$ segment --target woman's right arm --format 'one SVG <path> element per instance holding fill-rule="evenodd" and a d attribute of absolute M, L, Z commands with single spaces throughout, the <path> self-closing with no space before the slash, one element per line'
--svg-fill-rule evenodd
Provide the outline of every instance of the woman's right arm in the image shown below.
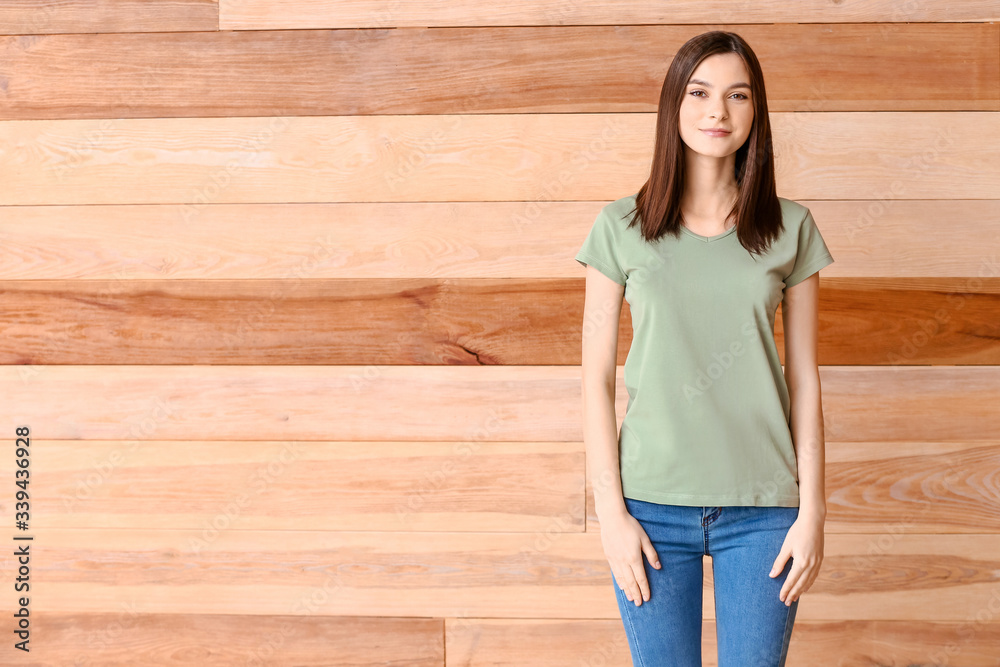
<path fill-rule="evenodd" d="M 615 407 L 618 330 L 625 287 L 615 282 L 589 264 L 586 271 L 586 290 L 582 342 L 582 390 L 587 473 L 592 485 L 604 550 L 619 588 L 638 606 L 649 600 L 650 592 L 642 558 L 642 553 L 654 567 L 660 567 L 655 549 L 641 525 L 628 512 L 624 502 L 621 484 L 617 421 Z"/>
<path fill-rule="evenodd" d="M 586 290 L 582 342 L 582 387 L 586 459 L 589 478 L 592 482 L 596 511 L 599 519 L 626 512 L 621 486 L 617 421 L 615 409 L 616 373 L 619 322 L 625 288 L 606 276 L 590 264 L 586 270 Z"/>

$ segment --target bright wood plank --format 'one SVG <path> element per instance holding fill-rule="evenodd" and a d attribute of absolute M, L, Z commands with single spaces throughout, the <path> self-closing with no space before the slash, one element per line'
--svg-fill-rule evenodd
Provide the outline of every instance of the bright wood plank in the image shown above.
<path fill-rule="evenodd" d="M 1000 532 L 1000 504 L 993 479 L 1000 471 L 1000 446 L 997 440 L 974 440 L 967 442 L 850 442 L 832 441 L 827 438 L 825 445 L 825 484 L 827 511 L 825 533 L 869 534 L 958 533 Z M 587 531 L 601 530 L 594 503 L 592 480 L 588 479 L 587 496 Z M 825 417 L 829 420 L 829 411 L 825 409 Z"/>
<path fill-rule="evenodd" d="M 136 279 L 212 279 L 447 278 L 508 278 L 583 277 L 584 269 L 572 259 L 606 201 L 516 201 L 508 202 L 434 202 L 245 204 L 185 205 L 0 206 L 0 279 L 113 279 L 122 289 Z M 980 202 L 941 202 L 967 212 L 971 228 L 984 229 L 988 208 Z M 929 212 L 924 219 L 928 233 L 940 226 Z M 954 254 L 956 261 L 970 261 L 958 246 Z M 982 249 L 982 243 L 965 245 L 970 254 Z M 908 265 L 921 260 L 914 251 Z M 824 221 L 824 229 L 837 223 Z"/>
<path fill-rule="evenodd" d="M 6 86 L 0 119 L 139 118 L 143 117 L 324 116 L 388 114 L 655 112 L 669 59 L 692 34 L 688 26 L 619 26 L 448 28 L 377 30 L 340 30 L 165 32 L 138 36 L 131 34 L 67 34 L 35 39 L 27 49 L 24 37 L 0 38 L 7 45 Z M 867 111 L 1000 110 L 1000 26 L 974 23 L 874 24 L 790 24 L 739 27 L 739 32 L 753 45 L 766 76 L 769 111 Z M 86 62 L 88 77 L 77 76 L 79 62 Z"/>
<path fill-rule="evenodd" d="M 188 440 L 353 440 L 578 442 L 581 438 L 580 366 L 175 366 L 4 365 L 0 367 L 0 385 L 7 388 L 2 419 L 8 434 L 17 426 L 30 426 L 35 439 Z M 820 370 L 824 401 L 825 435 L 828 441 L 968 441 L 995 437 L 1000 431 L 1000 366 L 823 366 Z M 620 365 L 617 382 L 617 414 L 623 416 L 628 398 Z"/>
<path fill-rule="evenodd" d="M 0 204 L 187 203 L 188 218 L 203 204 L 323 201 L 549 201 L 556 187 L 562 200 L 609 200 L 632 192 L 647 176 L 655 114 L 474 114 L 449 116 L 421 116 L 124 119 L 45 121 L 8 121 L 0 123 L 0 143 L 11 147 L 0 159 L 0 178 L 6 183 Z M 828 113 L 772 114 L 778 183 L 787 198 L 904 199 L 995 199 L 1000 178 L 1000 154 L 981 137 L 1000 133 L 1000 114 L 987 112 Z"/>
<path fill-rule="evenodd" d="M 853 620 L 833 622 L 809 621 L 796 617 L 786 664 L 814 667 L 871 667 L 875 665 L 961 665 L 965 667 L 996 667 L 996 646 L 1000 645 L 1000 624 L 993 622 L 958 622 Z M 548 667 L 552 665 L 631 667 L 632 663 L 626 636 L 621 620 L 469 619 L 449 618 L 445 620 L 447 665 L 451 667 Z M 717 667 L 716 621 L 704 619 L 702 638 L 702 664 L 706 667 Z"/>
<path fill-rule="evenodd" d="M 662 23 L 687 24 L 712 23 L 822 23 L 855 22 L 865 23 L 975 21 L 996 20 L 1000 13 L 996 0 L 968 0 L 961 3 L 933 0 L 916 3 L 898 3 L 875 0 L 846 3 L 832 3 L 816 0 L 797 2 L 735 2 L 724 0 L 676 0 L 667 5 L 639 0 L 617 0 L 613 3 L 583 3 L 560 0 L 535 1 L 515 0 L 498 5 L 480 0 L 441 3 L 426 1 L 388 3 L 378 0 L 219 0 L 221 29 L 313 28 L 400 27 L 492 25 L 581 25 L 604 24 L 616 25 Z M 744 26 L 720 26 L 739 31 Z"/>
<path fill-rule="evenodd" d="M 206 539 L 219 530 L 235 529 L 457 531 L 583 531 L 584 455 L 582 443 L 295 442 L 33 441 L 31 463 L 39 473 L 33 481 L 33 524 L 37 529 L 95 527 L 197 530 Z M 0 466 L 14 480 L 13 461 Z M 6 505 L 2 514 L 13 524 L 12 508 Z"/>
<path fill-rule="evenodd" d="M 32 610 L 55 612 L 109 612 L 126 607 L 140 613 L 219 613 L 302 614 L 305 601 L 323 597 L 309 612 L 316 615 L 597 619 L 618 619 L 612 578 L 598 533 L 435 533 L 432 537 L 416 532 L 223 531 L 209 543 L 190 531 L 51 529 L 37 532 L 32 561 Z M 797 618 L 805 620 L 886 620 L 961 621 L 997 602 L 1000 534 L 953 535 L 944 540 L 937 534 L 834 535 L 827 538 L 823 567 L 811 590 L 801 598 Z M 714 618 L 711 567 L 706 561 L 704 617 Z"/>
<path fill-rule="evenodd" d="M 121 290 L 132 280 L 220 279 L 437 278 L 583 278 L 585 270 L 573 259 L 605 201 L 430 202 L 247 204 L 221 204 L 191 208 L 183 205 L 0 206 L 0 279 L 113 279 Z M 1000 277 L 1000 253 L 983 238 L 1000 238 L 1000 199 L 984 200 L 799 200 L 811 210 L 836 261 L 822 270 L 822 280 L 843 277 L 890 278 Z M 973 279 L 968 287 L 980 289 Z"/>
<path fill-rule="evenodd" d="M 34 441 L 32 446 L 32 467 L 42 473 L 32 478 L 32 525 L 38 528 L 144 528 L 149 526 L 200 531 L 206 538 L 219 530 L 285 529 L 289 530 L 520 531 L 581 532 L 584 528 L 584 443 L 287 442 L 169 441 Z M 965 443 L 907 442 L 826 442 L 827 533 L 879 533 L 883 531 L 957 533 L 1000 532 L 1000 508 L 990 479 L 1000 470 L 1000 450 L 995 439 Z M 586 496 L 587 530 L 600 530 L 589 487 Z M 14 459 L 0 464 L 0 471 L 14 480 Z M 0 514 L 13 526 L 13 506 L 7 505 Z"/>
<path fill-rule="evenodd" d="M 218 6 L 216 0 L 4 0 L 0 7 L 0 34 L 27 35 L 61 33 L 152 33 L 170 31 L 214 31 L 218 29 Z M 39 39 L 19 38 L 16 42 L 19 48 L 30 51 L 47 42 Z"/>
<path fill-rule="evenodd" d="M 378 667 L 393 664 L 421 667 L 441 667 L 444 663 L 443 619 L 416 618 L 334 617 L 303 613 L 290 615 L 240 614 L 149 614 L 137 612 L 132 606 L 124 605 L 111 611 L 92 613 L 54 613 L 32 610 L 32 636 L 29 662 L 7 662 L 20 665 L 100 665 L 104 667 L 176 667 L 183 664 L 204 667 L 259 666 L 280 664 L 301 667 Z"/>
<path fill-rule="evenodd" d="M 413 667 L 449 666 L 476 667 L 545 667 L 562 664 L 614 667 L 631 667 L 626 636 L 619 620 L 561 619 L 403 618 L 309 616 L 142 614 L 126 608 L 116 612 L 79 613 L 35 612 L 32 625 L 45 640 L 32 645 L 32 664 L 71 664 L 82 656 L 105 667 L 132 667 L 138 661 L 151 667 L 176 667 L 180 655 L 197 656 L 199 666 L 214 667 L 270 658 L 305 667 L 336 665 L 359 667 L 374 667 L 395 661 Z M 1000 641 L 1000 623 L 868 620 L 828 622 L 797 619 L 789 651 L 789 664 L 807 664 L 813 667 L 869 667 L 873 664 L 960 664 L 964 667 L 996 667 L 995 647 Z M 703 665 L 716 667 L 716 627 L 714 619 L 703 620 Z M 443 664 L 445 649 L 449 660 Z"/>

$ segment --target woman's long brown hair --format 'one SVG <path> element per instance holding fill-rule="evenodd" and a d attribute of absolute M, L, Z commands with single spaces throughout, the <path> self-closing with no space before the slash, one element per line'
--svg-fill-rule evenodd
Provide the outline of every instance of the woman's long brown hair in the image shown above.
<path fill-rule="evenodd" d="M 679 132 L 679 109 L 692 73 L 705 58 L 714 54 L 735 53 L 742 58 L 749 73 L 754 112 L 752 129 L 745 143 L 737 150 L 735 158 L 735 176 L 738 187 L 738 198 L 730 214 L 735 213 L 737 235 L 742 245 L 752 253 L 763 254 L 783 229 L 780 204 L 776 192 L 771 132 L 762 70 L 755 55 L 743 38 L 733 32 L 711 31 L 692 38 L 680 48 L 670 64 L 661 91 L 658 108 L 655 142 L 649 178 L 639 190 L 630 227 L 638 221 L 643 237 L 648 241 L 654 241 L 666 233 L 679 234 L 681 223 L 680 201 L 684 190 L 684 145 Z"/>

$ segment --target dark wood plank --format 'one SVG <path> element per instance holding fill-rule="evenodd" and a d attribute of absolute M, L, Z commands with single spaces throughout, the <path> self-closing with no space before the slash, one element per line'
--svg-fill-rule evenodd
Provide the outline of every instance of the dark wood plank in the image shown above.
<path fill-rule="evenodd" d="M 0 5 L 0 35 L 33 35 L 59 33 L 142 33 L 176 31 L 202 31 L 218 29 L 218 0 L 4 0 Z M 25 51 L 31 51 L 47 41 L 28 37 L 15 39 L 12 43 Z M 79 74 L 79 64 L 71 66 Z M 155 35 L 141 38 L 156 40 Z"/>
<path fill-rule="evenodd" d="M 823 278 L 821 271 L 820 324 L 818 345 L 819 363 L 844 365 L 973 364 L 1000 364 L 1000 317 L 1000 275 L 980 278 Z M 780 358 L 784 361 L 784 334 L 780 304 L 775 321 L 775 336 Z"/>
<path fill-rule="evenodd" d="M 582 317 L 580 297 L 575 309 L 568 305 L 580 296 L 581 279 L 510 281 L 499 279 L 449 281 L 411 279 L 407 280 L 259 281 L 67 281 L 6 281 L 0 284 L 0 308 L 18 316 L 2 325 L 1 363 L 226 364 L 512 364 L 579 363 L 579 342 L 573 333 Z"/>
<path fill-rule="evenodd" d="M 183 33 L 54 35 L 43 39 L 4 38 L 6 89 L 0 107 L 0 119 L 134 118 L 138 117 L 510 113 L 656 112 L 661 84 L 672 54 L 692 35 L 690 26 L 600 26 L 238 31 Z M 1000 25 L 955 23 L 889 25 L 812 23 L 740 26 L 738 30 L 754 46 L 767 77 L 769 111 L 1000 110 Z M 79 63 L 87 63 L 87 76 L 79 76 Z"/>
<path fill-rule="evenodd" d="M 394 364 L 495 365 L 575 365 L 580 363 L 584 280 L 574 279 L 426 279 L 260 280 L 0 281 L 0 309 L 9 314 L 0 327 L 0 364 Z M 844 278 L 821 278 L 819 362 L 826 365 L 1000 364 L 1000 278 Z M 625 301 L 619 328 L 619 364 L 625 363 L 632 336 L 630 308 Z M 780 305 L 775 318 L 776 342 L 781 359 L 785 351 Z"/>

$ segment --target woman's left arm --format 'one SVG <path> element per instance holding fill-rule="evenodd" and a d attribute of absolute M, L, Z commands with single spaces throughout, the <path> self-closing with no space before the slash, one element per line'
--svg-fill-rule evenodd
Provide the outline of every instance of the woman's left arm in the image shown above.
<path fill-rule="evenodd" d="M 818 574 L 823 557 L 824 527 L 826 516 L 825 483 L 825 446 L 820 379 L 817 361 L 819 272 L 787 289 L 781 305 L 785 347 L 784 370 L 790 401 L 790 427 L 796 454 L 800 500 L 798 517 L 789 530 L 771 574 L 775 576 L 783 570 L 788 557 L 793 558 L 793 565 L 780 593 L 781 600 L 788 606 L 810 588 Z"/>

